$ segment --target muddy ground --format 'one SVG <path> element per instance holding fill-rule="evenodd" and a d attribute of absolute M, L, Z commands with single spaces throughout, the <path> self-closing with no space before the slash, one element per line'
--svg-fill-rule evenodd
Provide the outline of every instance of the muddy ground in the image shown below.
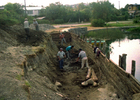
<path fill-rule="evenodd" d="M 93 48 L 89 44 L 85 42 L 81 43 L 81 40 L 76 36 L 72 33 L 72 42 L 70 42 L 61 46 L 58 41 L 53 41 L 51 35 L 45 32 L 39 31 L 30 30 L 29 38 L 27 41 L 26 38 L 27 35 L 24 30 L 22 25 L 17 25 L 8 27 L 3 26 L 0 30 L 0 100 L 131 100 L 132 98 L 127 97 L 120 93 L 120 91 L 116 88 L 112 82 L 108 81 L 106 74 L 99 68 L 105 66 L 101 63 L 104 59 L 102 58 L 95 59 L 95 56 L 93 52 Z M 80 70 L 81 62 L 75 63 L 78 53 L 79 47 L 85 50 L 88 56 L 89 60 L 89 65 L 94 69 L 96 74 L 98 78 L 97 82 L 99 85 L 95 87 L 93 85 L 89 85 L 85 87 L 81 86 L 81 82 L 86 81 L 87 69 L 85 66 L 83 70 Z M 70 60 L 64 59 L 64 71 L 59 70 L 58 60 L 56 55 L 60 47 L 63 47 L 64 51 L 68 45 L 75 45 L 74 52 L 72 55 L 72 59 Z M 61 84 L 60 86 L 56 85 L 56 82 L 59 82 Z M 125 95 L 130 94 L 129 92 Z"/>

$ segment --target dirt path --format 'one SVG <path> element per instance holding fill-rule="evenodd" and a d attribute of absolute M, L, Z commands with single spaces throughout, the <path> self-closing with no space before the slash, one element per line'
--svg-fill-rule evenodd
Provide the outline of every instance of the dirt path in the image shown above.
<path fill-rule="evenodd" d="M 84 24 L 68 24 L 64 25 L 66 24 L 62 25 L 54 25 L 55 29 L 46 30 L 45 32 L 51 33 L 50 32 L 60 31 L 60 33 L 63 29 L 68 28 L 73 28 L 86 27 L 84 26 L 79 26 L 82 25 L 90 25 L 90 23 L 86 23 Z M 95 27 L 87 26 L 87 30 L 89 31 L 89 30 L 102 29 L 107 28 L 105 27 Z"/>

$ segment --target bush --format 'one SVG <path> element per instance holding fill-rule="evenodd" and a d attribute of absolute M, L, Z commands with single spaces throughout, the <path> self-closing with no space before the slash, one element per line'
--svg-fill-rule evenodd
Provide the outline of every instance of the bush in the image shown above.
<path fill-rule="evenodd" d="M 133 23 L 139 23 L 139 19 L 137 18 L 133 20 Z"/>
<path fill-rule="evenodd" d="M 54 22 L 56 24 L 60 24 L 64 23 L 64 20 L 62 19 L 55 19 Z"/>
<path fill-rule="evenodd" d="M 50 24 L 50 21 L 48 20 L 43 20 L 45 19 L 41 20 L 37 20 L 39 24 Z"/>
<path fill-rule="evenodd" d="M 122 21 L 126 19 L 124 15 L 120 16 L 117 16 L 117 19 L 118 21 Z"/>
<path fill-rule="evenodd" d="M 14 19 L 0 19 L 0 25 L 6 25 L 10 26 L 15 24 L 19 24 L 20 22 L 18 20 Z"/>
<path fill-rule="evenodd" d="M 98 27 L 103 27 L 105 25 L 105 21 L 101 19 L 94 19 L 93 21 L 92 19 L 91 26 Z"/>
<path fill-rule="evenodd" d="M 136 32 L 140 32 L 140 27 L 135 27 L 137 28 L 131 28 L 126 31 Z"/>

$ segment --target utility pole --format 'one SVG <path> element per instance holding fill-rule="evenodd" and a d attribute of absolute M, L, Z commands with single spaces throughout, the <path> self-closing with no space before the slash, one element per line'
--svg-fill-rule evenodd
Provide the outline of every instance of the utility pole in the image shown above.
<path fill-rule="evenodd" d="M 119 10 L 120 8 L 120 0 L 119 2 Z"/>
<path fill-rule="evenodd" d="M 25 10 L 25 18 L 26 16 L 26 0 L 24 0 Z"/>

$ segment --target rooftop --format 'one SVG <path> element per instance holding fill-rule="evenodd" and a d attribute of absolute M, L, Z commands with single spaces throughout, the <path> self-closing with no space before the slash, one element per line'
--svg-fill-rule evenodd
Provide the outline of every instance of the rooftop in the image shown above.
<path fill-rule="evenodd" d="M 39 10 L 43 9 L 43 7 L 26 7 L 27 10 Z M 26 9 L 24 8 L 23 8 L 24 10 Z"/>

